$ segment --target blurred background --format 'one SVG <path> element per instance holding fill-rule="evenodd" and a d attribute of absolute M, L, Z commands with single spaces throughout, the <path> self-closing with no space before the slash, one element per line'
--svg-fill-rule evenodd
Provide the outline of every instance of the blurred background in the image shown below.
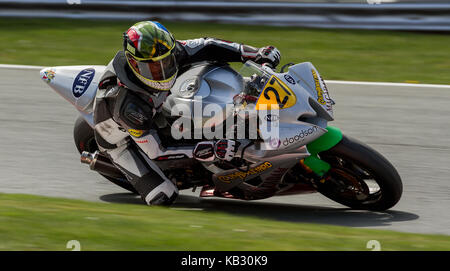
<path fill-rule="evenodd" d="M 263 25 L 275 25 L 332 28 L 416 30 L 439 31 L 450 31 L 450 1 L 438 0 L 425 1 L 411 0 L 338 0 L 331 1 L 293 0 L 282 1 L 258 0 L 243 1 L 237 0 L 226 1 L 210 0 L 181 1 L 107 0 L 0 0 L 0 16 L 21 17 L 87 18 L 102 19 L 133 19 L 137 20 L 150 18 L 177 21 L 217 22 Z"/>

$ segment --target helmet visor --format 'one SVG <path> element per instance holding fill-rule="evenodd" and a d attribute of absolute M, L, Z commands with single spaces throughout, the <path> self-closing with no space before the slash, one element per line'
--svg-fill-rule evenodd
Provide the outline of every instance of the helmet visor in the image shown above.
<path fill-rule="evenodd" d="M 175 57 L 172 53 L 166 57 L 162 59 L 157 61 L 147 60 L 138 60 L 128 52 L 126 53 L 127 60 L 134 72 L 138 74 L 148 80 L 155 81 L 164 81 L 169 79 L 177 73 L 177 67 Z"/>

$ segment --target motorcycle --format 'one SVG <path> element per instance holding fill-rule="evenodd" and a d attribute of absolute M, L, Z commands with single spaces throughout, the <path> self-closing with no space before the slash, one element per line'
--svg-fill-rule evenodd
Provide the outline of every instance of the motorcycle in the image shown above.
<path fill-rule="evenodd" d="M 381 211 L 391 208 L 399 201 L 402 194 L 402 181 L 394 166 L 379 153 L 369 146 L 343 133 L 339 128 L 327 124 L 333 120 L 333 101 L 330 97 L 326 84 L 315 67 L 309 62 L 284 65 L 279 73 L 267 66 L 247 61 L 239 72 L 227 65 L 215 63 L 199 63 L 180 75 L 163 105 L 163 110 L 155 122 L 160 129 L 139 140 L 129 140 L 133 145 L 157 143 L 152 152 L 145 153 L 180 190 L 201 187 L 200 197 L 221 197 L 245 200 L 256 200 L 276 196 L 312 193 L 318 192 L 334 201 L 354 209 Z M 93 106 L 99 81 L 106 67 L 102 66 L 57 66 L 40 70 L 41 77 L 51 88 L 76 107 L 80 114 L 74 126 L 74 139 L 82 161 L 113 183 L 127 190 L 137 193 L 120 170 L 114 166 L 107 156 L 99 151 L 94 137 Z M 258 124 L 276 122 L 278 136 L 267 141 L 262 140 L 259 126 L 257 139 L 238 138 L 241 155 L 230 161 L 199 161 L 193 157 L 192 147 L 205 138 L 173 138 L 174 129 L 192 135 L 198 127 L 191 128 L 179 122 L 187 117 L 173 109 L 182 105 L 193 110 L 200 96 L 202 105 L 216 104 L 225 113 L 212 116 L 201 116 L 201 123 L 214 129 L 221 125 L 226 128 L 225 132 L 233 131 L 234 126 L 226 127 L 225 119 L 235 118 L 237 114 L 225 110 L 230 104 L 234 108 L 241 108 L 251 105 L 255 108 L 266 106 L 277 109 L 276 114 L 261 110 L 262 114 L 257 114 Z"/>

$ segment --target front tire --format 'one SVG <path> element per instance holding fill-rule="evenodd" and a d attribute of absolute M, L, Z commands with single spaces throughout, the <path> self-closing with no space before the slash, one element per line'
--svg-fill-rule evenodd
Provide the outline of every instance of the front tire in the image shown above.
<path fill-rule="evenodd" d="M 318 191 L 327 197 L 339 203 L 354 209 L 362 209 L 378 211 L 384 211 L 394 206 L 400 199 L 402 194 L 403 188 L 401 179 L 397 171 L 391 163 L 379 153 L 367 145 L 357 140 L 344 135 L 343 138 L 339 143 L 329 150 L 319 153 L 319 157 L 330 164 L 331 168 L 324 177 L 320 181 L 316 183 Z"/>
<path fill-rule="evenodd" d="M 86 121 L 82 116 L 79 116 L 75 123 L 74 128 L 74 139 L 77 149 L 80 154 L 84 151 L 88 152 L 93 153 L 98 150 L 98 146 L 95 139 L 94 131 L 90 125 Z M 128 181 L 124 175 L 122 179 L 117 179 L 107 176 L 100 174 L 111 182 L 133 193 L 138 194 L 134 187 Z"/>

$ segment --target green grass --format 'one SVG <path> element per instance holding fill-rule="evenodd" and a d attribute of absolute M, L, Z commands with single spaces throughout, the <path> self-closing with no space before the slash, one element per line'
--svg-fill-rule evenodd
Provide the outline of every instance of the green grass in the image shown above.
<path fill-rule="evenodd" d="M 82 250 L 260 250 L 367 250 L 366 245 L 369 240 L 379 240 L 382 250 L 450 250 L 450 236 L 411 234 L 395 232 L 309 224 L 281 222 L 215 212 L 197 211 L 187 211 L 158 207 L 150 207 L 142 205 L 95 203 L 73 200 L 26 195 L 0 194 L 0 250 L 67 250 L 66 245 L 69 240 L 79 240 Z"/>
<path fill-rule="evenodd" d="M 338 80 L 410 82 L 450 84 L 450 34 L 404 32 L 349 30 L 325 30 L 284 27 L 229 25 L 209 23 L 184 23 L 163 22 L 174 34 L 177 39 L 186 39 L 211 36 L 256 46 L 262 46 L 270 44 L 277 46 L 282 52 L 282 63 L 310 61 L 318 68 L 324 78 Z M 0 45 L 0 63 L 42 65 L 106 64 L 122 46 L 121 35 L 133 22 L 127 21 L 98 21 L 51 19 L 12 19 L 0 18 L 0 34 L 2 38 Z"/>

